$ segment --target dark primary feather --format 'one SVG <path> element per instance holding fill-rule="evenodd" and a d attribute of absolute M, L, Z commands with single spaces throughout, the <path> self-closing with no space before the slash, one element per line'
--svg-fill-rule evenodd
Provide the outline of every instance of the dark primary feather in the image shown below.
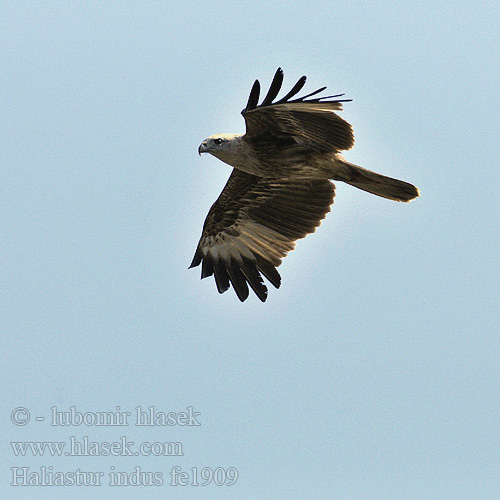
<path fill-rule="evenodd" d="M 323 91 L 328 87 L 324 86 L 302 97 L 301 97 L 289 102 L 302 102 L 306 100 L 306 99 Z M 321 98 L 322 97 L 309 101 L 312 102 L 318 102 Z"/>
<path fill-rule="evenodd" d="M 243 302 L 248 296 L 250 286 L 262 302 L 266 300 L 268 291 L 263 281 L 262 276 L 269 280 L 274 287 L 279 288 L 281 279 L 276 269 L 288 252 L 294 248 L 295 241 L 314 231 L 329 211 L 334 197 L 334 186 L 329 180 L 294 178 L 287 179 L 271 178 L 261 178 L 234 169 L 220 196 L 211 208 L 207 216 L 196 252 L 190 267 L 195 267 L 202 263 L 202 278 L 214 275 L 218 292 L 223 293 L 232 285 L 239 299 Z"/>
<path fill-rule="evenodd" d="M 281 88 L 283 81 L 284 75 L 282 69 L 278 68 L 277 72 L 276 72 L 268 92 L 261 105 L 262 106 L 266 106 L 271 104 L 278 94 Z"/>
<path fill-rule="evenodd" d="M 290 91 L 289 93 L 284 96 L 281 100 L 276 102 L 275 104 L 279 104 L 287 102 L 290 98 L 294 96 L 303 88 L 305 84 L 307 79 L 306 76 L 302 76 Z"/>
<path fill-rule="evenodd" d="M 255 80 L 250 93 L 246 108 L 242 111 L 242 114 L 249 110 L 254 109 L 257 107 L 259 97 L 260 93 L 260 85 L 259 80 Z"/>

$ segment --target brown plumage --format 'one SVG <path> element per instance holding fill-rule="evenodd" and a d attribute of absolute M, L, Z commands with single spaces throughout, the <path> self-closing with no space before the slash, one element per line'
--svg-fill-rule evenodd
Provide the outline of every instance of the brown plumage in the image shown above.
<path fill-rule="evenodd" d="M 254 83 L 246 106 L 242 113 L 246 123 L 246 134 L 217 134 L 209 137 L 200 145 L 199 153 L 207 152 L 235 167 L 221 194 L 209 211 L 196 252 L 190 267 L 202 265 L 202 278 L 214 275 L 218 291 L 222 293 L 232 285 L 239 299 L 243 302 L 248 296 L 250 286 L 262 302 L 266 300 L 268 291 L 262 275 L 278 289 L 281 281 L 277 268 L 286 254 L 294 248 L 296 240 L 314 232 L 329 211 L 335 195 L 335 188 L 331 180 L 340 180 L 371 193 L 393 200 L 407 202 L 419 195 L 418 189 L 411 184 L 375 173 L 345 161 L 340 152 L 352 148 L 355 136 L 350 125 L 333 111 L 342 110 L 342 94 L 315 98 L 325 87 L 300 98 L 291 99 L 304 87 L 306 76 L 302 77 L 287 95 L 275 102 L 283 81 L 283 72 L 279 67 L 264 101 L 258 106 L 260 87 L 258 80 Z"/>

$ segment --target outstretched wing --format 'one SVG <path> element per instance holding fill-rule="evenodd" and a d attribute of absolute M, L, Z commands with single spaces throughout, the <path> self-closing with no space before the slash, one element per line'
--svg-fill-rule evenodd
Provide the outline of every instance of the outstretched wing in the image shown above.
<path fill-rule="evenodd" d="M 266 301 L 268 290 L 262 279 L 262 274 L 276 288 L 280 287 L 281 278 L 276 268 L 280 265 L 283 258 L 294 248 L 296 240 L 314 232 L 330 209 L 335 193 L 334 185 L 326 179 L 280 178 L 262 178 L 234 169 L 219 198 L 212 206 L 207 216 L 196 252 L 190 267 L 195 267 L 202 263 L 202 278 L 214 275 L 218 292 L 223 293 L 232 285 L 239 299 L 243 302 L 248 296 L 250 286 L 262 302 Z"/>
<path fill-rule="evenodd" d="M 292 89 L 280 100 L 273 102 L 280 91 L 283 80 L 283 71 L 278 68 L 267 95 L 259 106 L 260 83 L 257 79 L 252 88 L 246 108 L 242 111 L 246 124 L 246 131 L 245 138 L 251 145 L 257 156 L 269 157 L 277 149 L 275 145 L 301 147 L 303 155 L 328 153 L 333 154 L 350 149 L 354 144 L 354 135 L 351 125 L 335 113 L 334 110 L 342 110 L 342 103 L 351 99 L 340 99 L 344 94 L 320 97 L 312 97 L 323 91 L 326 86 L 302 97 L 292 99 L 305 85 L 306 77 L 302 76 Z"/>

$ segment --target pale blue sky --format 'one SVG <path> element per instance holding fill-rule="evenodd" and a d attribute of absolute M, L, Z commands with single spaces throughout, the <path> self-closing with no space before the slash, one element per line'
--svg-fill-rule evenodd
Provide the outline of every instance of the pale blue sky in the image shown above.
<path fill-rule="evenodd" d="M 0 12 L 0 214 L 0 311 L 3 438 L 0 453 L 2 499 L 270 499 L 497 500 L 500 496 L 499 190 L 500 84 L 500 7 L 497 1 L 469 4 L 462 2 L 273 2 L 1 2 Z M 216 132 L 243 132 L 242 110 L 255 77 L 267 88 L 278 65 L 284 69 L 287 88 L 305 73 L 310 91 L 326 84 L 332 93 L 345 92 L 351 99 L 342 115 L 353 124 L 357 141 L 347 160 L 417 184 L 423 196 L 411 204 L 397 204 L 338 183 L 335 205 L 317 233 L 302 241 L 281 266 L 282 284 L 263 304 L 253 295 L 242 305 L 232 291 L 219 296 L 212 279 L 199 281 L 200 269 L 188 270 L 207 212 L 229 176 L 230 168 L 213 158 L 196 154 L 200 141 Z M 71 436 L 109 443 L 124 435 L 133 442 L 180 441 L 185 457 L 14 457 L 10 441 L 67 441 Z M 50 407 L 91 412 L 134 409 L 138 406 L 180 412 L 191 406 L 201 414 L 199 427 L 113 428 L 49 426 Z M 142 470 L 163 472 L 165 485 L 158 487 L 11 487 L 12 467 L 39 469 L 51 465 L 54 471 Z M 237 467 L 240 476 L 234 486 L 169 487 L 169 470 L 175 467 Z M 10 419 L 15 407 L 27 407 L 33 419 L 25 426 L 15 426 Z"/>

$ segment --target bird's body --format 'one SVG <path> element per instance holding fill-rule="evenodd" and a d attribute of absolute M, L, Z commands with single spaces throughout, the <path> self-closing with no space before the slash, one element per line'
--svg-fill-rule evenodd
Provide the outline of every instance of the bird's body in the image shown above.
<path fill-rule="evenodd" d="M 263 302 L 267 297 L 267 289 L 262 280 L 261 273 L 277 288 L 280 284 L 280 277 L 276 269 L 288 252 L 294 248 L 295 241 L 314 231 L 329 210 L 334 198 L 334 186 L 330 180 L 340 180 L 366 191 L 393 200 L 407 202 L 419 195 L 418 189 L 411 184 L 375 173 L 346 161 L 340 152 L 353 147 L 354 137 L 351 126 L 333 111 L 342 109 L 342 100 L 325 100 L 341 96 L 309 98 L 325 89 L 321 89 L 301 98 L 291 100 L 305 84 L 305 77 L 301 78 L 289 93 L 278 102 L 273 102 L 281 88 L 283 73 L 278 69 L 265 100 L 258 106 L 260 86 L 258 80 L 254 84 L 246 108 L 242 111 L 247 127 L 246 134 L 218 134 L 208 137 L 199 147 L 199 154 L 207 152 L 233 167 L 233 171 L 223 191 L 209 212 L 191 267 L 202 264 L 202 278 L 214 275 L 219 293 L 225 292 L 231 283 L 241 301 L 248 297 L 248 284 Z"/>

